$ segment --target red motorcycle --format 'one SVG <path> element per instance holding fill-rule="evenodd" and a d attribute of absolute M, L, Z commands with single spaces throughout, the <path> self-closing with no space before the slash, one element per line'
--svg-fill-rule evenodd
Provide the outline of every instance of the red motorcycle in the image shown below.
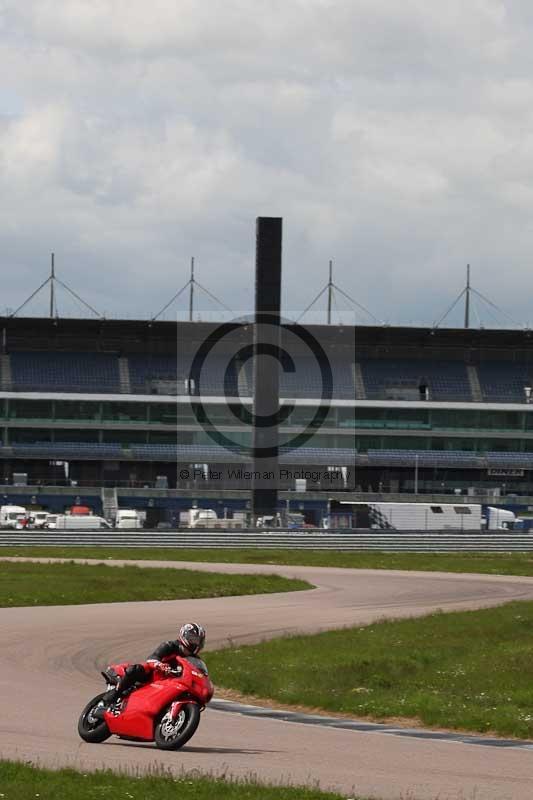
<path fill-rule="evenodd" d="M 105 706 L 104 692 L 92 699 L 83 710 L 78 723 L 79 736 L 86 742 L 101 743 L 114 734 L 123 739 L 138 741 L 154 741 L 159 748 L 169 750 L 180 749 L 194 734 L 199 724 L 200 714 L 212 698 L 214 689 L 205 664 L 199 657 L 175 657 L 176 666 L 166 672 L 155 671 L 152 682 L 134 687 L 119 698 L 117 702 L 104 711 L 95 712 Z M 123 675 L 128 663 L 109 667 L 102 675 L 107 682 L 107 691 L 115 686 Z"/>

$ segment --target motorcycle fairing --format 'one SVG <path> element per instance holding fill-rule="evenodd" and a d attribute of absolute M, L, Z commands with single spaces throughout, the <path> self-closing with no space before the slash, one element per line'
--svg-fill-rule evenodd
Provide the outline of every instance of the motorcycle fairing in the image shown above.
<path fill-rule="evenodd" d="M 104 718 L 111 733 L 118 735 L 133 737 L 146 740 L 154 740 L 154 724 L 162 710 L 181 695 L 188 692 L 190 687 L 178 680 L 167 680 L 156 681 L 141 687 L 126 698 L 124 710 L 116 716 L 109 712 L 105 712 Z"/>

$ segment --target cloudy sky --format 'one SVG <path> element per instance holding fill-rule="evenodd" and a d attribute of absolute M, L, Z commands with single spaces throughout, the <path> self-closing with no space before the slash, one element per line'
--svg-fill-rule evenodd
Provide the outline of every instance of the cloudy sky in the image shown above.
<path fill-rule="evenodd" d="M 297 317 L 326 281 L 328 260 L 334 259 L 336 283 L 381 319 L 393 323 L 433 323 L 461 290 L 466 262 L 472 263 L 474 285 L 520 323 L 533 324 L 533 3 L 525 0 L 255 0 L 0 0 L 0 237 L 2 252 L 0 313 L 17 306 L 47 277 L 50 251 L 55 251 L 57 273 L 93 306 L 110 316 L 151 317 L 187 281 L 190 257 L 195 255 L 198 280 L 238 314 L 249 311 L 252 305 L 255 217 L 268 215 L 284 217 L 284 311 Z M 59 294 L 59 313 L 81 313 L 76 304 Z M 197 308 L 203 318 L 220 317 L 207 297 Z M 486 313 L 480 301 L 478 310 L 485 325 L 506 320 Z M 354 318 L 340 296 L 337 310 L 344 322 Z M 30 313 L 46 312 L 46 298 L 29 304 Z M 184 296 L 173 311 L 185 314 Z"/>

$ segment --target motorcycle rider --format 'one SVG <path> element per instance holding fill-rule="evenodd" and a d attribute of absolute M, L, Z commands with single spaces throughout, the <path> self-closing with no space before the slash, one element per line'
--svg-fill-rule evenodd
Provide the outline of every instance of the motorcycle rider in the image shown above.
<path fill-rule="evenodd" d="M 205 629 L 197 623 L 189 622 L 182 625 L 175 640 L 169 640 L 161 643 L 148 658 L 145 662 L 130 665 L 126 668 L 123 676 L 118 682 L 114 688 L 105 693 L 102 699 L 105 705 L 96 710 L 95 715 L 100 716 L 110 706 L 117 702 L 126 692 L 137 684 L 144 684 L 151 681 L 156 670 L 166 674 L 171 670 L 177 656 L 185 657 L 198 655 L 205 643 Z"/>

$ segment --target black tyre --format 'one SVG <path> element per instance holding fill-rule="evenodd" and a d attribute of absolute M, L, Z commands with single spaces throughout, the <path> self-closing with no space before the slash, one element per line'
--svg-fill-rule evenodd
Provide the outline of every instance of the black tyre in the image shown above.
<path fill-rule="evenodd" d="M 172 721 L 170 717 L 171 706 L 167 706 L 155 728 L 154 740 L 158 748 L 166 750 L 175 750 L 181 748 L 185 743 L 189 741 L 196 731 L 200 720 L 200 709 L 196 703 L 187 703 L 182 708 L 175 722 Z"/>
<path fill-rule="evenodd" d="M 78 733 L 83 740 L 90 743 L 100 743 L 109 738 L 111 734 L 105 721 L 100 719 L 94 718 L 91 713 L 98 705 L 104 696 L 104 692 L 91 700 L 85 707 L 80 716 L 78 723 Z"/>

